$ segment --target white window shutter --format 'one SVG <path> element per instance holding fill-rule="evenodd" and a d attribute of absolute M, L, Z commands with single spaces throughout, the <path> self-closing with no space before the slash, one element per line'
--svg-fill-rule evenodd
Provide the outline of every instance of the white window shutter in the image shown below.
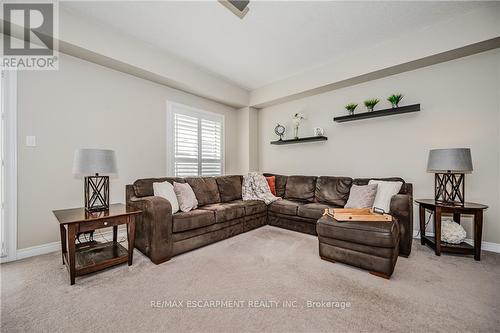
<path fill-rule="evenodd" d="M 178 177 L 195 176 L 218 176 L 223 174 L 223 116 L 218 114 L 193 109 L 189 107 L 177 104 L 173 104 L 171 111 L 173 141 L 169 147 L 173 158 L 173 174 Z"/>
<path fill-rule="evenodd" d="M 199 154 L 198 149 L 198 118 L 192 117 L 183 114 L 175 113 L 174 118 L 174 174 L 179 177 L 194 176 L 198 175 Z"/>
<path fill-rule="evenodd" d="M 222 138 L 222 126 L 221 122 L 201 119 L 201 175 L 206 176 L 216 176 L 222 174 L 222 156 L 221 152 Z"/>

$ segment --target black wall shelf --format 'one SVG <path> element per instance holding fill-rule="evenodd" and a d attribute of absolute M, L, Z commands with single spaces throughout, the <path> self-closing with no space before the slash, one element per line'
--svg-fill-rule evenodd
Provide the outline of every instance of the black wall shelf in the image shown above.
<path fill-rule="evenodd" d="M 380 110 L 368 112 L 358 113 L 353 115 L 349 115 L 336 117 L 334 119 L 335 122 L 343 122 L 359 120 L 393 115 L 407 113 L 420 111 L 420 104 L 413 104 L 415 105 L 410 105 Z"/>
<path fill-rule="evenodd" d="M 298 143 L 313 142 L 322 141 L 326 141 L 328 138 L 325 136 L 316 136 L 312 137 L 306 137 L 295 139 L 289 139 L 272 141 L 269 143 L 276 145 L 281 145 Z"/>

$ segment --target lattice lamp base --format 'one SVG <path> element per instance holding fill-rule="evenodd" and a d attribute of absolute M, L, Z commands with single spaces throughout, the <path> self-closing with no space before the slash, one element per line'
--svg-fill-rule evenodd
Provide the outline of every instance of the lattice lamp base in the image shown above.
<path fill-rule="evenodd" d="M 88 176 L 84 178 L 84 186 L 85 208 L 87 211 L 91 212 L 107 210 L 109 209 L 109 176 L 100 176 L 97 174 L 94 176 Z"/>
<path fill-rule="evenodd" d="M 435 201 L 439 203 L 451 205 L 464 205 L 465 201 L 465 193 L 464 189 L 465 185 L 465 174 L 461 173 L 453 173 L 450 172 L 446 173 L 435 173 Z"/>

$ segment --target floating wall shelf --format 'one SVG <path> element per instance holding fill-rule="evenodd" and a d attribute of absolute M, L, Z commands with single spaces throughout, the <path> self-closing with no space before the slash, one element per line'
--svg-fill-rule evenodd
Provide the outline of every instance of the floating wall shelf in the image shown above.
<path fill-rule="evenodd" d="M 315 136 L 313 137 L 305 137 L 296 139 L 292 139 L 278 140 L 270 142 L 272 144 L 277 145 L 281 145 L 299 143 L 311 142 L 322 141 L 326 141 L 328 138 L 325 136 Z"/>
<path fill-rule="evenodd" d="M 380 110 L 368 112 L 358 113 L 353 115 L 349 115 L 336 117 L 334 119 L 335 122 L 343 122 L 352 121 L 371 118 L 407 113 L 420 111 L 420 104 L 411 105 L 399 107 Z"/>

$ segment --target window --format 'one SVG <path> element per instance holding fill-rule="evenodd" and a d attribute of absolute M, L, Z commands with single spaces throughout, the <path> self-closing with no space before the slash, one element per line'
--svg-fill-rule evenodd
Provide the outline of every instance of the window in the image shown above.
<path fill-rule="evenodd" d="M 179 177 L 194 176 L 215 176 L 222 175 L 224 170 L 223 145 L 224 117 L 222 115 L 192 108 L 188 106 L 175 103 L 168 103 L 167 110 L 167 156 L 168 174 Z"/>

